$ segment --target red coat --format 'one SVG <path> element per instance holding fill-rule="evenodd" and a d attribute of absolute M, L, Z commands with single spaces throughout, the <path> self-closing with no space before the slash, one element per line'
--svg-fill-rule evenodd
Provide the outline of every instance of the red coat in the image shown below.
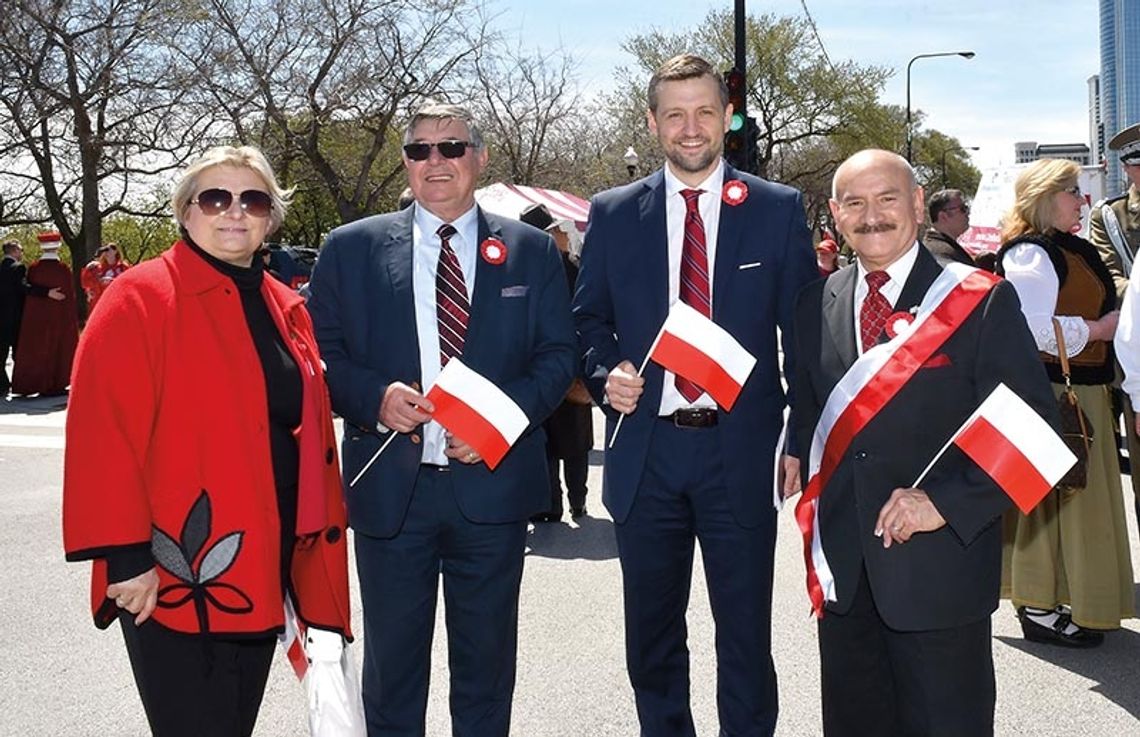
<path fill-rule="evenodd" d="M 59 260 L 43 258 L 28 267 L 27 281 L 44 289 L 59 288 L 66 297 L 61 301 L 53 300 L 46 296 L 29 295 L 24 304 L 19 344 L 15 352 L 11 391 L 18 394 L 61 394 L 67 389 L 78 338 L 75 297 L 70 269 Z"/>
<path fill-rule="evenodd" d="M 93 559 L 92 603 L 97 625 L 108 626 L 116 610 L 106 596 L 106 552 L 116 547 L 151 543 L 160 580 L 156 621 L 181 632 L 264 633 L 282 629 L 283 603 L 280 581 L 280 526 L 272 468 L 264 378 L 235 285 L 180 241 L 158 258 L 136 266 L 118 278 L 85 328 L 76 358 L 67 424 L 63 502 L 64 543 L 68 560 Z M 310 321 L 302 299 L 274 279 L 264 279 L 261 293 L 303 377 L 302 423 L 296 431 L 300 452 L 297 534 L 291 577 L 299 615 L 307 624 L 350 634 L 345 515 L 329 402 Z"/>
<path fill-rule="evenodd" d="M 87 295 L 89 312 L 93 310 L 99 299 L 112 281 L 128 269 L 131 265 L 120 259 L 113 264 L 109 264 L 97 259 L 87 264 L 81 273 L 81 283 Z"/>

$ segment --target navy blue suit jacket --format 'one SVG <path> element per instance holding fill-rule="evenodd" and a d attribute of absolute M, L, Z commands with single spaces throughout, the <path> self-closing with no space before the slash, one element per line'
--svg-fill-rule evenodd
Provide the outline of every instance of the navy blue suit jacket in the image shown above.
<path fill-rule="evenodd" d="M 401 212 L 370 217 L 336 228 L 329 236 L 313 273 L 309 306 L 327 374 L 333 409 L 344 418 L 343 468 L 350 523 L 360 533 L 387 538 L 400 531 L 411 497 L 422 453 L 420 430 L 398 436 L 353 489 L 348 484 L 387 437 L 376 430 L 381 402 L 390 382 L 422 383 L 413 299 L 412 258 L 413 208 Z M 478 211 L 478 241 L 494 236 L 507 245 L 507 261 L 495 266 L 479 256 L 462 361 L 494 383 L 521 407 L 531 424 L 493 472 L 484 464 L 450 464 L 459 507 L 466 518 L 477 523 L 498 523 L 522 520 L 550 504 L 542 422 L 561 402 L 575 372 L 575 349 L 566 279 L 558 252 L 551 237 L 525 224 Z"/>
<path fill-rule="evenodd" d="M 799 191 L 766 181 L 725 166 L 725 182 L 738 179 L 748 185 L 748 198 L 736 205 L 721 204 L 713 281 L 713 320 L 737 339 L 758 361 L 731 412 L 720 411 L 718 428 L 724 459 L 723 470 L 735 519 L 744 526 L 756 526 L 772 509 L 772 463 L 786 398 L 781 384 L 776 337 L 778 326 L 782 334 L 785 372 L 793 377 L 792 319 L 796 292 L 818 275 Z M 664 172 L 659 171 L 644 179 L 600 194 L 593 198 L 573 307 L 588 387 L 601 406 L 606 378 L 611 369 L 627 358 L 637 367 L 645 357 L 669 310 L 668 261 Z M 635 499 L 659 408 L 665 370 L 651 361 L 644 372 L 646 385 L 635 412 L 626 418 L 613 450 L 607 451 L 604 473 L 604 502 L 617 523 L 624 521 Z M 607 407 L 606 443 L 612 435 L 618 414 Z"/>

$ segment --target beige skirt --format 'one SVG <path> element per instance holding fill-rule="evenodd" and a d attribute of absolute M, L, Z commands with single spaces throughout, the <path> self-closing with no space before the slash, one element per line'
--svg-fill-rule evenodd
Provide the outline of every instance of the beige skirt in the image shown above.
<path fill-rule="evenodd" d="M 1088 467 L 1088 485 L 1080 491 L 1053 491 L 1027 516 L 1014 509 L 1005 515 L 1002 594 L 1016 605 L 1050 609 L 1059 604 L 1070 604 L 1074 623 L 1094 629 L 1117 629 L 1122 619 L 1134 616 L 1133 579 L 1118 458 L 1114 438 L 1108 388 L 1104 386 L 1079 386 L 1073 387 L 1094 431 Z M 1058 397 L 1063 386 L 1053 384 L 1054 392 Z"/>

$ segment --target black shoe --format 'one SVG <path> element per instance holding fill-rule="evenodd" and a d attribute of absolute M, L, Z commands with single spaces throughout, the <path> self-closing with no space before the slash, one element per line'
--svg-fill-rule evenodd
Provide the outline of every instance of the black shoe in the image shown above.
<path fill-rule="evenodd" d="M 1071 614 L 1065 613 L 1049 612 L 1057 617 L 1051 625 L 1045 625 L 1034 620 L 1027 612 L 1025 607 L 1017 607 L 1017 613 L 1025 639 L 1030 641 L 1076 648 L 1089 648 L 1096 647 L 1102 644 L 1104 639 L 1103 633 L 1097 631 L 1079 627 L 1071 622 Z M 1076 630 L 1071 632 L 1066 632 L 1071 626 Z"/>
<path fill-rule="evenodd" d="M 544 512 L 531 516 L 530 521 L 534 523 L 553 523 L 561 521 L 561 512 L 556 513 L 552 512 Z"/>
<path fill-rule="evenodd" d="M 578 519 L 587 516 L 588 513 L 585 505 L 579 507 L 571 507 L 570 512 L 572 519 Z"/>

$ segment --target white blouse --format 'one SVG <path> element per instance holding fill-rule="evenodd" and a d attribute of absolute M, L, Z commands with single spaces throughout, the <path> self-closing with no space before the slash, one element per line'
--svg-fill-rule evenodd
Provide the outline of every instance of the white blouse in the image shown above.
<path fill-rule="evenodd" d="M 1085 319 L 1079 316 L 1054 315 L 1059 291 L 1059 281 L 1051 260 L 1045 250 L 1038 245 L 1026 242 L 1015 245 L 1004 255 L 1002 263 L 1006 279 L 1013 284 L 1021 303 L 1022 310 L 1039 350 L 1055 356 L 1059 354 L 1052 318 L 1056 317 L 1061 326 L 1067 354 L 1072 357 L 1083 351 L 1088 342 L 1089 329 Z"/>
<path fill-rule="evenodd" d="M 1114 340 L 1117 359 L 1124 373 L 1122 388 L 1129 396 L 1133 410 L 1140 410 L 1140 259 L 1136 259 L 1133 264 L 1127 288 L 1123 300 Z"/>

